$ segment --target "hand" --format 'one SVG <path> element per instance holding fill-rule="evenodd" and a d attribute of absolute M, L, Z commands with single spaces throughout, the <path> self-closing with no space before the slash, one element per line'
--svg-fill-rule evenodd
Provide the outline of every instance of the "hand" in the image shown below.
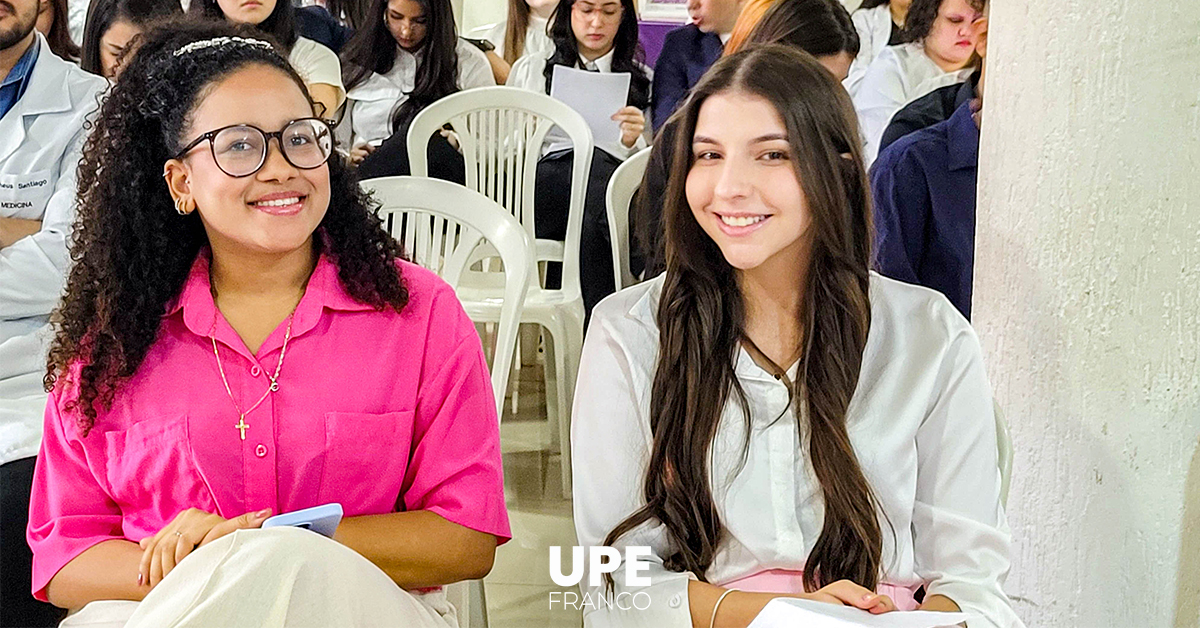
<path fill-rule="evenodd" d="M 181 561 L 195 549 L 239 529 L 259 528 L 271 513 L 270 509 L 245 514 L 232 519 L 225 519 L 215 514 L 192 508 L 179 513 L 173 521 L 153 536 L 142 539 L 139 544 L 143 551 L 138 578 L 138 585 L 153 588 Z"/>
<path fill-rule="evenodd" d="M 349 157 L 352 165 L 357 166 L 369 155 L 375 151 L 376 147 L 366 142 L 355 145 L 351 150 Z"/>
<path fill-rule="evenodd" d="M 449 144 L 456 150 L 461 152 L 459 136 L 456 132 L 450 129 L 441 129 L 439 132 L 442 137 L 446 139 Z"/>
<path fill-rule="evenodd" d="M 977 128 L 981 128 L 982 116 L 982 97 L 977 97 L 969 101 L 969 107 L 972 114 L 972 118 Z"/>
<path fill-rule="evenodd" d="M 873 614 L 880 614 L 896 610 L 896 606 L 888 596 L 877 594 L 849 580 L 840 580 L 824 587 L 815 592 L 801 595 L 800 597 L 826 603 L 851 606 L 867 611 Z"/>
<path fill-rule="evenodd" d="M 612 120 L 619 122 L 622 135 L 621 142 L 626 148 L 632 148 L 645 129 L 645 119 L 643 113 L 635 107 L 627 106 L 622 108 L 611 117 Z"/>

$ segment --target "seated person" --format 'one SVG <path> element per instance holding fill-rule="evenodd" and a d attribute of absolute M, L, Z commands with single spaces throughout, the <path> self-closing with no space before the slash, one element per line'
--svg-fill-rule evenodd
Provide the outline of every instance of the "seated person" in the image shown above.
<path fill-rule="evenodd" d="M 71 37 L 69 19 L 69 12 L 67 0 L 40 0 L 36 28 L 46 38 L 52 52 L 56 55 L 65 60 L 78 63 L 80 56 L 80 48 Z"/>
<path fill-rule="evenodd" d="M 754 4 L 750 3 L 739 17 L 735 32 L 749 32 L 744 41 L 730 40 L 729 53 L 737 52 L 743 45 L 777 43 L 802 50 L 812 55 L 839 80 L 844 80 L 859 47 L 859 42 L 849 14 L 838 0 L 778 0 L 762 14 L 751 13 Z M 665 250 L 662 217 L 662 200 L 665 195 L 674 137 L 674 125 L 668 124 L 660 132 L 651 154 L 640 190 L 631 206 L 630 226 L 632 235 L 631 269 L 648 279 L 659 275 L 665 268 Z"/>
<path fill-rule="evenodd" d="M 970 319 L 973 276 L 977 174 L 980 130 L 978 124 L 982 99 L 982 80 L 979 98 L 962 103 L 950 119 L 904 137 L 885 149 L 871 169 L 871 181 L 874 204 L 875 248 L 874 268 L 885 276 L 935 289 L 944 294 L 965 318 Z M 977 50 L 986 65 L 987 19 L 985 15 L 975 21 Z"/>
<path fill-rule="evenodd" d="M 131 57 L 148 23 L 156 19 L 183 13 L 177 0 L 93 0 L 89 5 L 82 46 L 81 68 L 87 71 L 115 81 L 121 69 L 121 62 Z"/>
<path fill-rule="evenodd" d="M 457 36 L 450 0 L 373 0 L 364 24 L 344 52 L 346 85 L 348 90 L 345 116 L 340 124 L 341 135 L 349 139 L 351 163 L 360 166 L 359 178 L 410 174 L 407 150 L 407 128 L 421 109 L 457 91 L 495 85 L 487 59 L 479 48 Z M 443 139 L 435 136 L 431 145 L 430 175 L 461 182 L 464 175 L 461 155 Z M 372 159 L 371 154 L 387 142 L 383 155 Z"/>
<path fill-rule="evenodd" d="M 964 611 L 972 614 L 971 628 L 1022 626 L 1001 586 L 1010 566 L 1011 541 L 1000 498 L 1001 485 L 992 398 L 977 337 L 941 294 L 870 273 L 870 193 L 852 103 L 840 82 L 810 55 L 789 47 L 754 47 L 720 60 L 694 89 L 679 117 L 675 152 L 686 157 L 673 163 L 666 202 L 667 269 L 664 275 L 613 295 L 596 307 L 583 349 L 572 421 L 574 517 L 578 541 L 583 546 L 650 547 L 646 586 L 612 575 L 584 594 L 649 598 L 628 612 L 614 604 L 584 608 L 586 627 L 747 626 L 771 599 L 791 597 L 851 606 L 878 614 L 895 610 Z"/>
<path fill-rule="evenodd" d="M 522 56 L 550 51 L 553 46 L 548 34 L 549 19 L 557 6 L 557 0 L 508 0 L 507 18 L 495 24 L 486 34 L 485 38 L 493 47 L 499 58 L 492 61 L 494 75 L 497 84 L 505 84 L 513 63 Z"/>
<path fill-rule="evenodd" d="M 24 539 L 35 460 L 41 437 L 46 394 L 42 387 L 52 312 L 58 304 L 70 262 L 68 245 L 75 216 L 76 170 L 85 136 L 85 123 L 107 83 L 54 54 L 46 38 L 36 30 L 39 0 L 7 0 L 10 10 L 0 10 L 0 572 L 0 626 L 53 626 L 61 617 L 59 610 L 35 600 L 30 594 L 31 553 Z"/>
<path fill-rule="evenodd" d="M 614 112 L 612 118 L 621 130 L 620 143 L 595 146 L 588 180 L 579 246 L 579 274 L 585 309 L 588 313 L 599 300 L 615 291 L 612 257 L 605 198 L 607 185 L 617 167 L 631 154 L 646 146 L 645 129 L 645 110 L 650 104 L 651 71 L 641 61 L 636 8 L 633 0 L 561 0 L 551 21 L 550 34 L 555 48 L 548 52 L 528 55 L 517 61 L 509 77 L 507 85 L 545 94 L 551 94 L 554 65 L 606 73 L 622 72 L 631 74 L 626 106 Z M 547 135 L 538 169 L 534 203 L 535 234 L 539 239 L 564 240 L 567 236 L 574 150 L 568 138 L 561 131 L 553 130 Z M 548 283 L 557 283 L 556 276 L 549 275 Z"/>
<path fill-rule="evenodd" d="M 880 153 L 897 140 L 909 134 L 946 120 L 964 103 L 978 98 L 981 92 L 982 62 L 981 68 L 969 76 L 967 80 L 959 84 L 953 84 L 939 88 L 911 102 L 896 113 L 886 127 L 880 141 Z"/>
<path fill-rule="evenodd" d="M 687 3 L 691 21 L 686 25 L 670 31 L 666 36 L 654 69 L 652 116 L 653 129 L 657 132 L 663 125 L 704 73 L 722 54 L 724 45 L 732 33 L 744 0 L 692 0 Z"/>
<path fill-rule="evenodd" d="M 887 47 L 906 43 L 907 39 L 905 24 L 912 0 L 864 0 L 854 12 L 852 18 L 861 43 L 859 52 L 844 83 L 849 93 L 853 96 L 867 70 L 876 57 Z"/>
<path fill-rule="evenodd" d="M 878 154 L 880 139 L 891 117 L 906 104 L 940 87 L 963 82 L 975 69 L 975 43 L 972 38 L 971 24 L 982 8 L 982 0 L 913 0 L 907 19 L 907 31 L 912 43 L 885 48 L 871 64 L 853 97 L 863 133 L 868 168 Z"/>
<path fill-rule="evenodd" d="M 503 493 L 496 406 L 479 338 L 451 288 L 432 273 L 401 260 L 401 246 L 386 233 L 333 145 L 331 128 L 316 113 L 301 78 L 283 55 L 246 28 L 211 23 L 166 25 L 150 32 L 103 105 L 80 169 L 80 227 L 46 381 L 52 386 L 30 508 L 28 539 L 34 554 L 33 590 L 38 598 L 79 612 L 73 621 L 127 621 L 128 628 L 172 626 L 377 626 L 381 618 L 403 626 L 452 626 L 456 622 L 441 586 L 488 573 L 497 545 L 510 537 Z M 300 530 L 258 529 L 268 516 L 338 502 L 346 513 L 333 539 Z"/>
<path fill-rule="evenodd" d="M 308 90 L 323 109 L 322 115 L 329 117 L 340 107 L 346 95 L 341 78 L 341 69 L 336 53 L 323 45 L 298 34 L 294 8 L 289 0 L 258 0 L 254 2 L 239 2 L 235 0 L 190 0 L 189 14 L 207 19 L 224 20 L 232 23 L 253 25 L 261 32 L 271 36 L 288 50 L 288 60 L 304 79 Z"/>
<path fill-rule="evenodd" d="M 295 15 L 298 33 L 303 37 L 318 42 L 336 53 L 340 53 L 345 44 L 353 36 L 353 29 L 342 24 L 330 14 L 325 7 L 318 5 L 295 7 Z"/>

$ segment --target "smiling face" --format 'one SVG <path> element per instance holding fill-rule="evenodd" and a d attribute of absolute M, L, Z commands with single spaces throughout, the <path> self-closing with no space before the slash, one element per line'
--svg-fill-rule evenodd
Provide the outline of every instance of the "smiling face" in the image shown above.
<path fill-rule="evenodd" d="M 590 60 L 599 58 L 611 50 L 620 26 L 624 10 L 619 0 L 578 0 L 571 6 L 571 27 L 576 39 L 580 55 Z"/>
<path fill-rule="evenodd" d="M 940 6 L 930 32 L 923 42 L 927 54 L 944 69 L 960 69 L 969 62 L 975 50 L 975 33 L 972 24 L 980 14 L 965 0 L 943 0 Z"/>
<path fill-rule="evenodd" d="M 266 161 L 255 174 L 240 178 L 230 177 L 217 166 L 207 141 L 201 142 L 180 160 L 170 160 L 167 165 L 169 180 L 183 180 L 171 187 L 191 201 L 199 212 L 213 250 L 231 250 L 275 254 L 291 252 L 310 243 L 314 232 L 326 213 L 331 198 L 328 164 L 309 170 L 298 169 L 284 160 L 277 138 L 269 142 Z M 191 122 L 180 141 L 185 145 L 206 132 L 237 124 L 253 125 L 267 132 L 279 131 L 291 120 L 313 116 L 313 109 L 300 87 L 289 76 L 277 69 L 259 65 L 252 65 L 240 69 L 214 85 L 192 113 Z"/>
<path fill-rule="evenodd" d="M 104 76 L 113 80 L 119 75 L 121 68 L 117 63 L 122 60 L 122 56 L 129 49 L 124 59 L 128 59 L 133 52 L 130 48 L 131 43 L 143 32 L 141 28 L 129 21 L 121 20 L 113 23 L 101 37 L 99 49 L 101 69 Z"/>
<path fill-rule="evenodd" d="M 400 47 L 410 52 L 416 51 L 424 43 L 427 33 L 427 25 L 428 17 L 422 5 L 415 0 L 388 0 L 385 16 L 385 23 L 389 31 Z"/>
<path fill-rule="evenodd" d="M 258 25 L 267 19 L 275 9 L 277 0 L 217 0 L 221 10 L 228 20 L 237 23 L 243 23 L 253 25 Z"/>
<path fill-rule="evenodd" d="M 717 245 L 729 264 L 740 271 L 749 271 L 768 265 L 776 269 L 786 269 L 802 263 L 803 253 L 810 247 L 812 219 L 797 173 L 785 125 L 775 107 L 762 97 L 733 91 L 717 93 L 705 100 L 699 111 L 692 146 L 694 162 L 686 178 L 686 198 L 696 221 Z"/>

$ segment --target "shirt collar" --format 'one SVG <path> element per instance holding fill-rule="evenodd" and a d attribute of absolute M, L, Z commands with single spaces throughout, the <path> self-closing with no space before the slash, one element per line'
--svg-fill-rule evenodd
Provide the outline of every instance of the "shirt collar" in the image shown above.
<path fill-rule="evenodd" d="M 978 164 L 979 142 L 980 132 L 973 119 L 969 101 L 957 108 L 947 123 L 947 135 L 949 158 L 949 166 L 950 170 L 976 169 Z"/>
<path fill-rule="evenodd" d="M 598 71 L 602 73 L 607 73 L 612 72 L 612 64 L 615 51 L 615 47 L 604 55 L 591 62 L 589 62 L 581 56 L 579 59 L 580 66 L 585 69 Z"/>
<path fill-rule="evenodd" d="M 956 109 L 964 103 L 975 98 L 977 93 L 977 86 L 981 76 L 981 72 L 977 69 L 967 80 L 962 83 L 956 93 L 954 105 Z"/>
<path fill-rule="evenodd" d="M 0 83 L 0 117 L 6 115 L 24 94 L 29 85 L 33 70 L 39 55 L 40 43 L 40 37 L 35 37 L 32 43 Z"/>

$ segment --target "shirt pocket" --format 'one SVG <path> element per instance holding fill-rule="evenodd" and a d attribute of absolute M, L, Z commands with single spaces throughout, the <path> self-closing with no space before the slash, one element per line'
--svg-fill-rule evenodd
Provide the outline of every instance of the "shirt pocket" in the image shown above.
<path fill-rule="evenodd" d="M 9 174 L 0 174 L 0 216 L 10 218 L 39 219 L 43 216 L 47 202 L 53 193 L 53 170 L 47 169 L 29 173 Z"/>
<path fill-rule="evenodd" d="M 161 420 L 149 420 L 136 423 L 123 431 L 104 433 L 107 459 L 107 478 L 112 496 L 122 511 L 127 529 L 158 530 L 171 521 L 180 511 L 192 508 L 219 514 L 214 497 L 196 462 L 190 443 L 188 421 L 185 416 Z"/>
<path fill-rule="evenodd" d="M 342 504 L 346 516 L 395 512 L 401 502 L 401 493 L 410 457 L 414 411 L 383 413 L 330 412 L 325 414 L 326 442 L 326 453 L 319 491 L 318 504 L 336 502 Z"/>

